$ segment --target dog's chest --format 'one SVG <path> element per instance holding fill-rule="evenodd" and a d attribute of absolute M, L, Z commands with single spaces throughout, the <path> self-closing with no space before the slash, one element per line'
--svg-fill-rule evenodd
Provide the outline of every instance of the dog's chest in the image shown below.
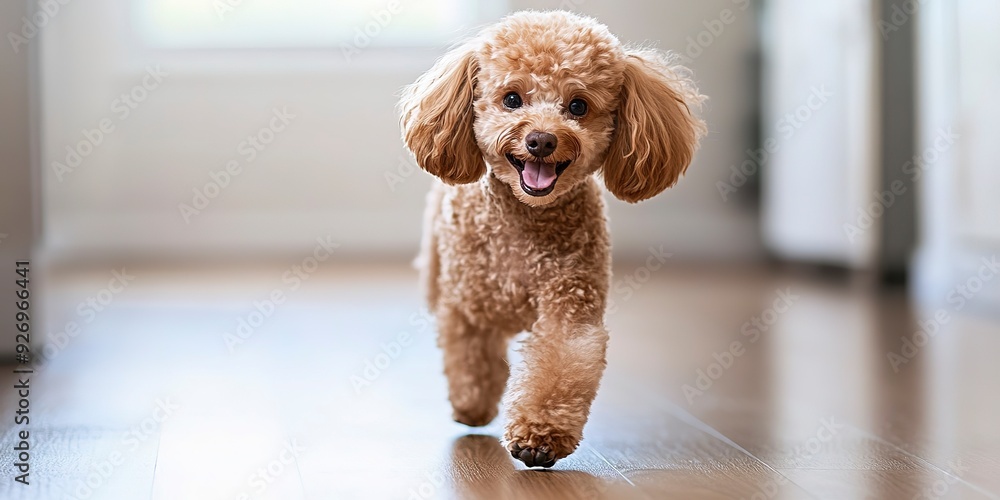
<path fill-rule="evenodd" d="M 446 284 L 453 287 L 453 291 L 463 296 L 462 301 L 474 309 L 477 316 L 486 321 L 508 323 L 514 319 L 526 323 L 522 328 L 527 328 L 534 319 L 537 306 L 535 299 L 539 284 L 549 265 L 550 255 L 506 221 L 486 212 L 456 211 L 442 230 L 450 235 L 442 239 L 451 242 L 450 248 L 441 248 L 442 253 L 450 257 L 443 260 L 443 272 Z"/>
<path fill-rule="evenodd" d="M 581 275 L 601 280 L 607 269 L 607 244 L 603 216 L 599 209 L 557 223 L 525 217 L 521 206 L 510 207 L 491 205 L 487 199 L 463 189 L 456 189 L 443 197 L 436 228 L 442 262 L 441 285 L 457 298 L 470 315 L 485 321 L 506 324 L 516 322 L 519 329 L 528 329 L 537 317 L 538 299 L 562 281 L 579 279 Z M 586 220 L 589 224 L 573 223 Z"/>

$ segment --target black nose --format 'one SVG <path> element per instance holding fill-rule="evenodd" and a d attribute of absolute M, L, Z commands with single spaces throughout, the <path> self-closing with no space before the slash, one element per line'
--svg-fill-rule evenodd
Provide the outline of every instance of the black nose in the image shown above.
<path fill-rule="evenodd" d="M 555 150 L 557 146 L 557 137 L 550 133 L 537 131 L 533 131 L 526 135 L 525 141 L 528 152 L 533 155 L 540 158 L 546 157 L 552 154 Z"/>

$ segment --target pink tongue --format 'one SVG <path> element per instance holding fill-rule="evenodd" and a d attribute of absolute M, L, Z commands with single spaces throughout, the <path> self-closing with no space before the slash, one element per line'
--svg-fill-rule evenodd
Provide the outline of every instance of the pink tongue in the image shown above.
<path fill-rule="evenodd" d="M 525 161 L 523 171 L 522 178 L 526 186 L 534 190 L 539 191 L 549 188 L 555 181 L 557 177 L 554 163 L 545 163 L 533 161 Z"/>

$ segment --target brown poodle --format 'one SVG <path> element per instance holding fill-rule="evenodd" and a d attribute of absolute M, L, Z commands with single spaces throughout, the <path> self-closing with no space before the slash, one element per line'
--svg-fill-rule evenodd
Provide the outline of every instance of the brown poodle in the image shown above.
<path fill-rule="evenodd" d="M 529 466 L 549 467 L 576 450 L 604 369 L 608 334 L 603 321 L 610 278 L 610 247 L 602 191 L 593 175 L 600 174 L 608 191 L 626 202 L 644 201 L 676 183 L 689 165 L 705 126 L 691 111 L 703 101 L 687 72 L 665 53 L 625 47 L 598 21 L 563 11 L 514 13 L 448 53 L 404 92 L 401 102 L 403 137 L 420 167 L 439 178 L 428 198 L 420 263 L 430 309 L 436 317 L 455 420 L 471 426 L 484 426 L 495 417 L 511 371 L 506 356 L 509 339 L 524 330 L 533 333 L 523 346 L 524 365 L 518 368 L 503 401 L 506 412 L 505 445 L 513 456 Z"/>

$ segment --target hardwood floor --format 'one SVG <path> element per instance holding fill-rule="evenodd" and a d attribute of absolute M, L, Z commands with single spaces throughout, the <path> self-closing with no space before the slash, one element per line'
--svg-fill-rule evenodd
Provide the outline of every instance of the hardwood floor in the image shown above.
<path fill-rule="evenodd" d="M 15 410 L 18 403 L 11 367 L 2 367 L 0 499 L 286 499 L 564 498 L 875 499 L 1000 498 L 1000 320 L 988 312 L 952 312 L 929 340 L 915 334 L 935 312 L 911 310 L 902 292 L 877 292 L 839 278 L 752 268 L 670 267 L 654 271 L 624 264 L 617 269 L 608 368 L 580 449 L 550 470 L 527 470 L 498 444 L 502 421 L 477 430 L 452 422 L 432 326 L 426 322 L 413 271 L 400 267 L 322 266 L 297 288 L 282 279 L 286 265 L 248 270 L 127 268 L 134 277 L 120 293 L 102 293 L 112 270 L 54 273 L 43 282 L 45 330 L 60 344 L 31 378 L 31 486 L 14 483 Z M 100 310 L 85 304 L 88 297 L 112 300 Z M 70 322 L 79 324 L 79 332 L 59 338 Z M 276 289 L 287 298 L 280 304 L 267 302 Z"/>

